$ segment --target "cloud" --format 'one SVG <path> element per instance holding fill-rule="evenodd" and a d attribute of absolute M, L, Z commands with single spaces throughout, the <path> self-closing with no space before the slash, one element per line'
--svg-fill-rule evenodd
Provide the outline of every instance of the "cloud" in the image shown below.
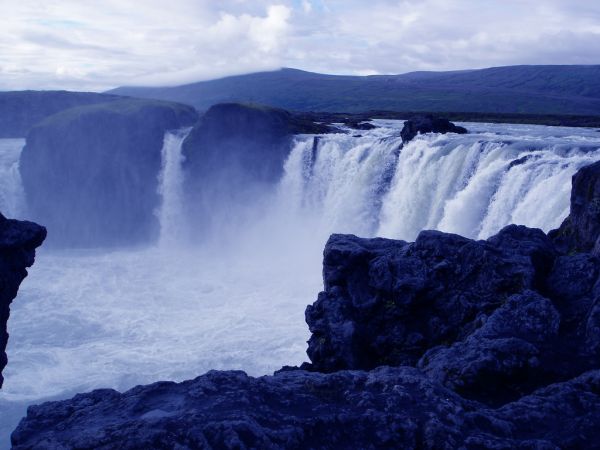
<path fill-rule="evenodd" d="M 273 69 L 284 66 L 331 73 L 399 73 L 415 70 L 449 70 L 513 64 L 600 64 L 600 3 L 580 0 L 548 0 L 541 2 L 518 0 L 452 0 L 302 0 L 170 0 L 166 6 L 164 0 L 111 0 L 83 2 L 76 0 L 3 0 L 3 26 L 0 32 L 0 89 L 53 88 L 103 90 L 120 85 L 178 84 L 245 72 Z"/>

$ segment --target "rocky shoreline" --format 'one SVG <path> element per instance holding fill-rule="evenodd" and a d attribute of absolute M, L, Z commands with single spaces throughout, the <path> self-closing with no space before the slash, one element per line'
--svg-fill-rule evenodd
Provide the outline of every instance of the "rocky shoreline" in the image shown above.
<path fill-rule="evenodd" d="M 483 242 L 445 233 L 424 230 L 413 243 L 378 238 L 365 240 L 351 235 L 332 235 L 324 251 L 324 290 L 305 313 L 311 333 L 308 350 L 310 361 L 299 368 L 285 367 L 272 376 L 250 377 L 240 371 L 214 371 L 183 383 L 159 382 L 120 393 L 109 388 L 78 395 L 72 399 L 32 406 L 11 437 L 14 448 L 383 448 L 479 448 L 512 449 L 599 448 L 600 404 L 600 260 L 596 255 L 600 162 L 582 169 L 573 179 L 571 214 L 560 229 L 547 235 L 540 230 L 511 225 Z"/>

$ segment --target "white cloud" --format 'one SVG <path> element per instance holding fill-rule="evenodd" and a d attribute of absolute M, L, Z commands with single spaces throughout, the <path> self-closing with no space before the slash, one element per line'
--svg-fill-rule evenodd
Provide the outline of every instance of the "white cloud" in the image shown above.
<path fill-rule="evenodd" d="M 47 88 L 90 89 L 99 90 L 125 84 L 177 84 L 226 75 L 286 66 L 331 73 L 398 73 L 414 70 L 445 70 L 525 63 L 535 64 L 600 63 L 600 3 L 580 0 L 548 0 L 541 2 L 518 0 L 452 0 L 294 0 L 170 0 L 167 4 L 162 0 L 111 0 L 83 2 L 76 0 L 3 0 L 3 25 L 0 31 L 0 89 Z"/>

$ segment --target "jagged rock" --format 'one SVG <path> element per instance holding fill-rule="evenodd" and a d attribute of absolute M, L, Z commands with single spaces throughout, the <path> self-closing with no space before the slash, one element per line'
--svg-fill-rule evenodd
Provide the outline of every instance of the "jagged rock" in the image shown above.
<path fill-rule="evenodd" d="M 570 208 L 570 214 L 557 230 L 550 231 L 549 235 L 564 252 L 587 252 L 592 251 L 595 255 L 600 255 L 600 243 L 598 239 L 600 232 L 600 161 L 580 169 L 573 177 Z"/>
<path fill-rule="evenodd" d="M 46 236 L 46 229 L 34 223 L 7 219 L 0 212 L 0 389 L 3 383 L 2 371 L 7 363 L 7 356 L 5 352 L 8 339 L 7 324 L 9 318 L 11 301 L 16 297 L 19 286 L 27 274 L 27 268 L 33 264 L 35 255 L 35 249 L 42 244 Z"/>
<path fill-rule="evenodd" d="M 458 126 L 446 119 L 442 118 L 434 117 L 430 115 L 424 116 L 416 116 L 405 122 L 401 133 L 403 143 L 407 143 L 413 139 L 419 134 L 432 133 L 452 133 L 465 134 L 468 132 L 464 127 Z"/>
<path fill-rule="evenodd" d="M 157 190 L 157 179 L 161 164 L 161 152 L 165 131 L 193 124 L 197 117 L 192 107 L 162 102 L 128 99 L 97 105 L 69 109 L 46 119 L 31 130 L 21 156 L 20 168 L 29 210 L 29 217 L 46 225 L 50 231 L 50 243 L 64 246 L 89 247 L 143 243 L 153 239 L 158 233 L 158 223 L 155 212 L 160 200 Z"/>
<path fill-rule="evenodd" d="M 483 317 L 489 315 L 512 295 L 536 287 L 540 279 L 552 264 L 554 253 L 552 245 L 542 231 L 512 225 L 487 241 L 475 241 L 455 235 L 432 231 L 421 232 L 414 244 L 384 239 L 362 239 L 354 236 L 332 235 L 325 248 L 323 273 L 325 290 L 314 304 L 306 309 L 306 319 L 312 334 L 307 351 L 314 369 L 327 372 L 343 369 L 371 369 L 380 365 L 414 365 L 429 348 L 466 337 L 480 325 Z"/>
<path fill-rule="evenodd" d="M 211 372 L 187 383 L 157 383 L 120 394 L 109 389 L 76 396 L 70 400 L 31 407 L 12 437 L 15 448 L 172 448 L 338 448 L 513 449 L 600 448 L 600 258 L 591 253 L 571 252 L 573 246 L 556 244 L 540 230 L 511 225 L 485 241 L 476 241 L 452 234 L 424 230 L 414 243 L 379 238 L 363 239 L 349 235 L 331 235 L 324 252 L 324 290 L 305 313 L 311 333 L 308 352 L 311 361 L 300 369 L 285 367 L 273 376 L 251 378 L 240 372 Z M 574 236 L 594 243 L 590 213 L 569 221 Z M 585 202 L 594 200 L 595 195 L 584 196 L 580 211 L 589 211 Z M 596 186 L 596 179 L 588 179 L 586 186 Z"/>
<path fill-rule="evenodd" d="M 417 364 L 431 377 L 463 395 L 493 402 L 497 401 L 504 402 L 512 398 L 518 398 L 537 387 L 546 374 L 544 356 L 554 353 L 553 345 L 558 334 L 560 322 L 560 315 L 549 300 L 532 291 L 513 295 L 485 321 L 483 325 L 466 339 L 448 346 L 440 346 L 428 351 Z M 496 398 L 501 391 L 501 398 Z"/>
<path fill-rule="evenodd" d="M 137 387 L 122 394 L 106 389 L 78 395 L 70 400 L 30 407 L 27 415 L 12 435 L 13 449 L 44 448 L 109 448 L 298 449 L 315 448 L 414 449 L 491 448 L 552 449 L 564 446 L 594 448 L 600 416 L 600 372 L 593 371 L 567 383 L 553 385 L 496 410 L 465 399 L 430 379 L 417 369 L 384 367 L 369 371 L 343 371 L 330 374 L 290 371 L 253 379 L 242 372 L 210 372 L 193 380 L 181 383 L 163 382 Z"/>

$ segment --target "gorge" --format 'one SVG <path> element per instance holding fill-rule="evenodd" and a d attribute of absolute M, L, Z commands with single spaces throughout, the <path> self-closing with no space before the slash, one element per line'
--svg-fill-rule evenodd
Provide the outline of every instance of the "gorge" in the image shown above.
<path fill-rule="evenodd" d="M 333 425 L 358 427 L 357 442 L 375 434 L 381 446 L 403 442 L 436 448 L 442 433 L 477 445 L 487 439 L 506 447 L 538 439 L 556 422 L 550 421 L 530 436 L 520 430 L 532 425 L 516 413 L 536 405 L 560 405 L 560 396 L 583 394 L 595 406 L 594 376 L 578 361 L 596 353 L 586 336 L 595 330 L 593 300 L 596 260 L 587 253 L 569 257 L 571 250 L 589 252 L 589 226 L 585 246 L 573 245 L 586 216 L 570 217 L 571 228 L 551 240 L 541 231 L 505 226 L 514 223 L 549 231 L 558 228 L 570 212 L 571 178 L 579 169 L 600 160 L 600 136 L 594 130 L 523 125 L 463 124 L 470 133 L 420 135 L 403 144 L 402 121 L 374 120 L 371 130 L 354 130 L 339 124 L 334 130 L 295 121 L 275 110 L 232 105 L 215 109 L 196 124 L 191 116 L 156 130 L 150 145 L 143 145 L 119 183 L 93 184 L 98 164 L 83 174 L 89 190 L 74 182 L 69 192 L 81 207 L 39 210 L 35 219 L 49 226 L 49 247 L 43 249 L 13 308 L 6 383 L 0 394 L 0 410 L 15 416 L 2 431 L 7 437 L 28 405 L 98 388 L 125 389 L 163 379 L 183 381 L 211 369 L 242 369 L 252 376 L 265 375 L 285 365 L 301 365 L 309 332 L 303 324 L 304 309 L 320 289 L 321 252 L 325 243 L 325 291 L 306 314 L 312 334 L 308 351 L 313 365 L 303 367 L 332 374 L 287 370 L 272 377 L 252 378 L 238 372 L 214 372 L 184 384 L 160 383 L 121 394 L 107 389 L 34 408 L 13 436 L 15 448 L 54 444 L 109 447 L 118 439 L 133 447 L 159 443 L 223 447 L 276 445 L 305 446 L 322 438 L 341 445 L 347 437 L 325 433 Z M 49 199 L 65 195 L 48 180 L 21 168 L 21 177 L 6 178 L 1 210 L 26 211 L 34 184 Z M 115 140 L 100 157 L 123 155 L 120 149 L 130 133 L 113 133 L 111 123 L 78 114 L 60 123 L 73 139 L 101 142 L 108 134 Z M 70 179 L 86 160 L 57 128 L 33 130 L 23 152 L 46 152 L 34 140 L 36 132 L 55 137 L 52 151 L 65 150 L 74 169 L 49 171 L 43 176 Z M 577 335 L 585 352 L 555 372 L 537 375 L 554 356 L 549 341 Z M 434 296 L 447 290 L 452 314 L 442 309 L 425 323 L 415 314 L 415 302 L 435 303 Z M 518 350 L 507 374 L 481 362 L 491 353 L 501 362 L 507 344 Z M 121 181 L 146 185 L 149 202 L 121 198 Z M 101 215 L 90 213 L 99 198 L 115 209 L 109 221 L 133 226 L 104 229 Z M 2 171 L 13 174 L 24 140 L 0 141 L 10 151 Z M 498 380 L 498 389 L 510 384 L 505 400 L 479 388 L 482 373 Z M 524 324 L 507 331 L 502 324 L 513 319 L 504 304 L 521 307 Z M 140 231 L 140 239 L 132 249 L 114 245 L 120 235 Z M 255 137 L 246 135 L 263 123 L 261 148 L 274 147 L 256 159 Z M 558 282 L 579 266 L 589 282 L 572 281 L 578 288 Z M 457 355 L 474 356 L 465 374 L 449 363 Z M 576 195 L 578 205 L 589 213 L 596 196 Z M 416 244 L 381 239 L 365 240 L 332 232 L 402 239 Z M 201 416 L 205 425 L 181 437 L 185 427 Z M 543 382 L 552 386 L 529 385 L 521 379 L 532 372 Z M 250 154 L 255 158 L 243 181 L 238 177 Z M 60 229 L 50 215 L 55 213 L 72 228 Z M 453 278 L 464 282 L 460 295 L 450 288 Z M 222 405 L 222 417 L 212 417 L 212 401 Z M 546 447 L 566 442 L 558 430 Z M 438 233 L 420 233 L 425 228 L 460 234 L 466 238 Z M 549 329 L 537 340 L 531 337 L 538 325 Z M 568 411 L 551 417 L 569 424 Z M 561 304 L 571 300 L 579 306 L 571 312 Z M 400 330 L 397 323 L 414 323 L 414 329 Z M 374 369 L 381 364 L 418 366 Z M 486 303 L 472 300 L 485 290 Z M 369 327 L 381 329 L 381 343 Z M 388 403 L 401 413 L 390 417 Z M 66 426 L 77 433 L 52 431 Z M 253 410 L 257 401 L 269 407 Z M 596 180 L 594 171 L 585 180 Z"/>

